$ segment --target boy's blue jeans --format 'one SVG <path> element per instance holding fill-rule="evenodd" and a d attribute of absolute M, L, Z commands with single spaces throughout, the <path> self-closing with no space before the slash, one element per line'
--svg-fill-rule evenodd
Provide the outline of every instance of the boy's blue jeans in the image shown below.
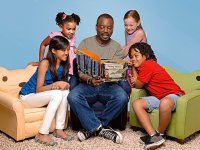
<path fill-rule="evenodd" d="M 112 83 L 104 83 L 100 85 L 95 87 L 88 85 L 84 83 L 81 83 L 73 89 L 69 94 L 68 97 L 68 101 L 69 103 L 71 108 L 78 117 L 81 123 L 81 124 L 86 131 L 92 132 L 96 130 L 101 124 L 104 128 L 104 126 L 108 126 L 109 122 L 118 116 L 123 109 L 127 104 L 129 99 L 128 100 L 128 96 L 126 93 L 118 84 Z M 104 104 L 105 104 L 106 108 L 105 109 L 100 115 L 96 116 L 94 111 L 90 106 L 98 101 Z"/>

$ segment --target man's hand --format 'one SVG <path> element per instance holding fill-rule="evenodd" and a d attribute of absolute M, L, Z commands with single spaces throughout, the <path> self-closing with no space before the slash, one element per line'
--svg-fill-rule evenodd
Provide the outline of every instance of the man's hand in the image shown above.
<path fill-rule="evenodd" d="M 99 77 L 95 77 L 91 79 L 91 85 L 93 86 L 97 86 L 103 83 L 102 79 Z"/>

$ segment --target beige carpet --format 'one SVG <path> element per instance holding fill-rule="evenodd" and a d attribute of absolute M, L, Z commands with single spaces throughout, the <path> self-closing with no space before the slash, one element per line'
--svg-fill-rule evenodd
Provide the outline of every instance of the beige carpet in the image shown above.
<path fill-rule="evenodd" d="M 144 145 L 139 142 L 139 137 L 145 134 L 140 131 L 134 131 L 129 127 L 128 126 L 126 130 L 121 132 L 124 137 L 124 142 L 121 144 L 116 144 L 109 140 L 107 140 L 103 138 L 97 137 L 91 138 L 83 142 L 80 142 L 76 139 L 72 141 L 67 142 L 60 139 L 54 138 L 58 143 L 58 145 L 53 147 L 45 146 L 41 144 L 35 143 L 34 138 L 29 139 L 21 142 L 16 142 L 12 139 L 7 136 L 3 133 L 0 132 L 0 149 L 3 150 L 56 150 L 65 150 L 63 149 L 70 150 L 139 150 L 143 149 Z M 186 143 L 182 145 L 176 142 L 175 140 L 167 138 L 167 139 L 163 146 L 161 146 L 158 150 L 162 149 L 169 150 L 175 150 L 173 149 L 182 150 L 200 150 L 200 133 L 196 133 L 188 138 L 186 141 Z M 69 129 L 65 131 L 71 135 L 76 136 L 77 132 L 73 132 L 73 131 Z"/>

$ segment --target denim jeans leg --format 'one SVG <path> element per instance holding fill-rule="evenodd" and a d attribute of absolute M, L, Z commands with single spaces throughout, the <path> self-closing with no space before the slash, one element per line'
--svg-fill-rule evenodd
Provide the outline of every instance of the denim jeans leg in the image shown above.
<path fill-rule="evenodd" d="M 131 93 L 131 87 L 128 81 L 126 80 L 122 81 L 118 81 L 118 85 L 123 89 L 125 89 L 123 90 L 127 93 L 128 97 Z"/>
<path fill-rule="evenodd" d="M 83 83 L 81 83 L 75 87 L 69 94 L 68 97 L 68 101 L 70 105 L 71 108 L 78 117 L 81 123 L 81 124 L 86 131 L 92 132 L 96 130 L 96 128 L 100 126 L 101 124 L 100 120 L 95 116 L 95 112 L 93 110 L 90 106 L 89 103 L 95 103 L 95 102 L 97 98 L 97 93 L 95 87 L 93 87 Z"/>
<path fill-rule="evenodd" d="M 99 87 L 99 101 L 100 101 L 105 104 L 106 108 L 105 109 L 102 113 L 99 118 L 101 120 L 102 126 L 108 126 L 109 122 L 117 117 L 123 109 L 128 103 L 129 99 L 127 93 L 117 84 L 111 84 L 107 83 L 109 84 L 105 84 Z"/>
<path fill-rule="evenodd" d="M 71 75 L 69 82 L 70 86 L 69 90 L 70 89 L 71 90 L 76 86 L 78 85 L 79 81 L 78 77 L 74 76 L 76 75 Z"/>

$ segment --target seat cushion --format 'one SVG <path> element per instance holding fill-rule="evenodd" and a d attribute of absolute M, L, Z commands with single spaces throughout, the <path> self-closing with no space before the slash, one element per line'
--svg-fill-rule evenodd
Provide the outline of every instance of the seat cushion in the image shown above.
<path fill-rule="evenodd" d="M 35 122 L 43 120 L 44 115 L 46 110 L 46 107 L 41 107 L 43 108 L 26 108 L 24 109 L 25 123 L 28 123 Z"/>

